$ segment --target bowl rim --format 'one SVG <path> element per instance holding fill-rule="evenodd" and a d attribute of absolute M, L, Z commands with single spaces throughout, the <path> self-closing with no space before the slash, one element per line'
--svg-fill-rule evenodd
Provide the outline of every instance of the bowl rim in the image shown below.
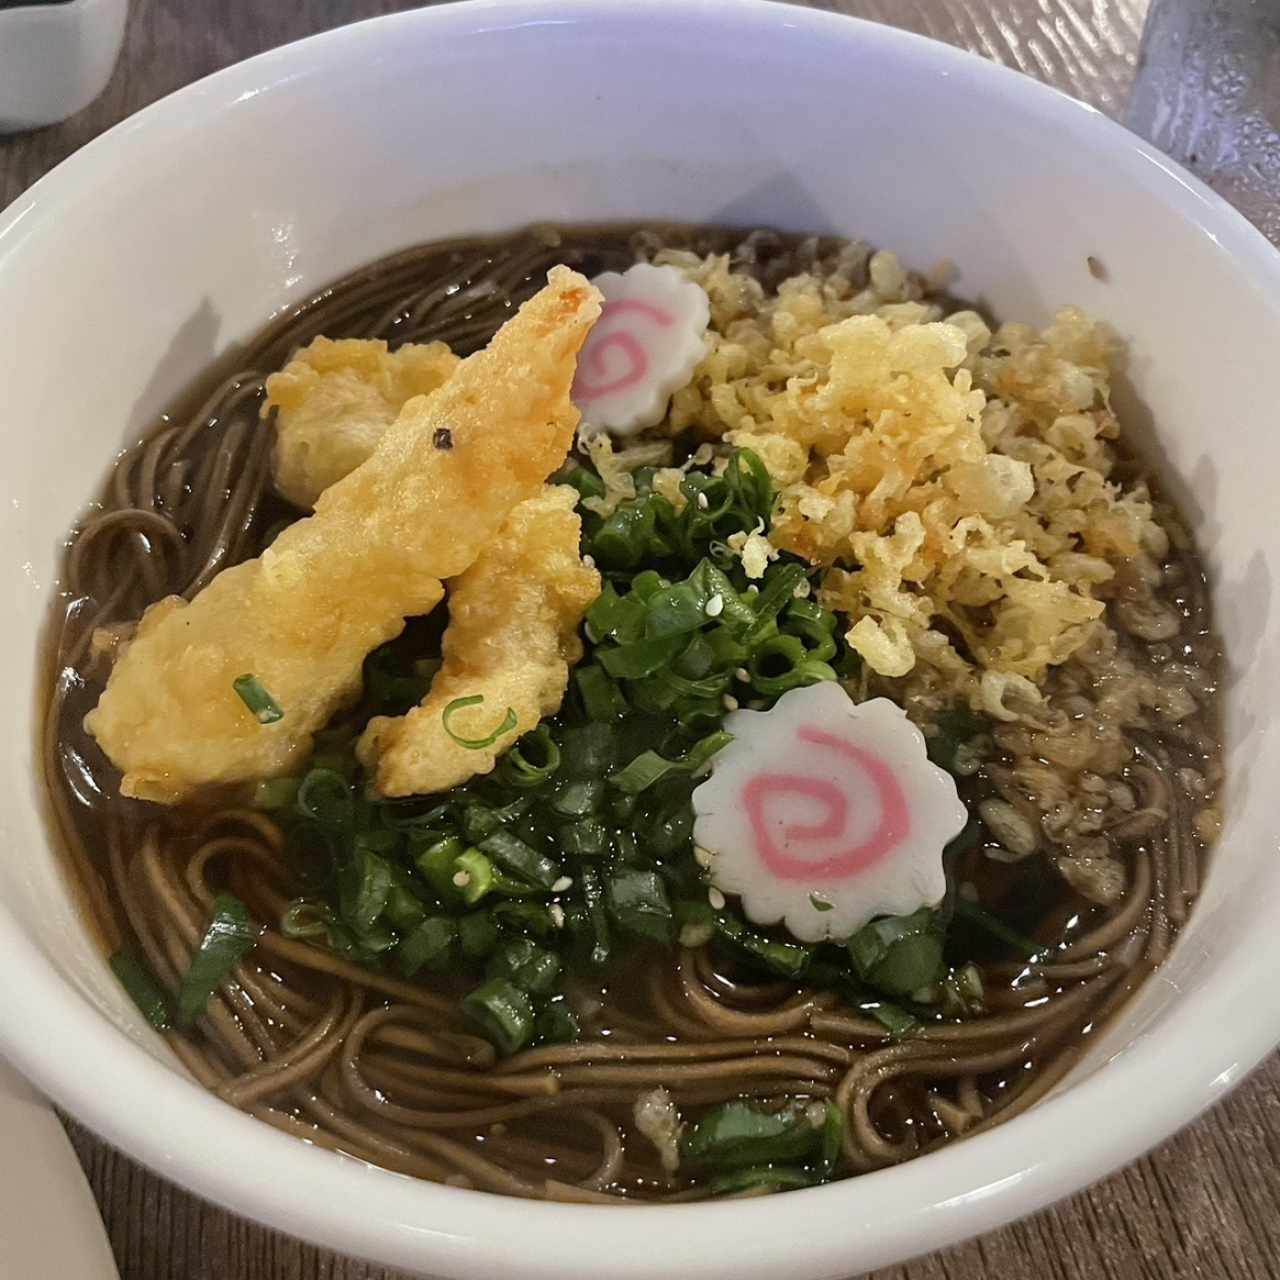
<path fill-rule="evenodd" d="M 1008 1125 L 897 1167 L 768 1200 L 614 1208 L 526 1201 L 419 1181 L 309 1146 L 233 1109 L 162 1063 L 117 1028 L 56 970 L 0 901 L 0 970 L 8 976 L 0 1021 L 0 1048 L 54 1100 L 117 1147 L 208 1200 L 314 1243 L 389 1265 L 483 1278 L 515 1266 L 528 1278 L 595 1278 L 605 1247 L 618 1280 L 645 1280 L 653 1274 L 655 1233 L 662 1232 L 662 1268 L 691 1280 L 723 1276 L 729 1267 L 746 1280 L 785 1274 L 831 1277 L 898 1261 L 995 1227 L 1098 1179 L 1158 1143 L 1224 1095 L 1280 1040 L 1280 1010 L 1259 1009 L 1238 964 L 1189 994 L 1120 1058 Z M 156 102 L 96 138 L 19 196 L 0 217 L 0 270 L 21 248 L 28 216 L 89 195 L 128 157 L 180 137 L 190 146 L 190 124 L 287 80 L 420 31 L 439 41 L 536 21 L 603 24 L 633 19 L 636 6 L 611 0 L 472 0 L 375 18 L 308 37 L 221 70 Z M 1157 193 L 1280 298 L 1280 255 L 1244 218 L 1190 174 L 1093 108 L 1006 67 L 918 35 L 843 15 L 760 0 L 645 0 L 645 16 L 689 28 L 730 19 L 739 33 L 797 27 L 1004 94 L 1024 117 L 1118 154 L 1126 152 Z M 1280 931 L 1255 941 L 1246 966 L 1262 974 L 1280 964 Z M 1078 1117 L 1088 1110 L 1109 1120 L 1080 1145 Z M 50 1045 L 77 1045 L 75 1056 L 50 1052 Z M 1196 1034 L 1208 1024 L 1223 1030 L 1219 1036 Z M 86 1060 L 109 1067 L 89 1074 Z"/>

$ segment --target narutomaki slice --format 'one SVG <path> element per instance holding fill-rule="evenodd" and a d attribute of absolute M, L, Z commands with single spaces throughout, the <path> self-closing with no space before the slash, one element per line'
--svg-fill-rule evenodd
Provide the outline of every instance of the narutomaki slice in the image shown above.
<path fill-rule="evenodd" d="M 709 320 L 709 300 L 704 290 L 673 267 L 638 263 L 622 273 L 605 272 L 591 281 L 604 295 L 604 308 L 581 352 L 571 396 L 587 430 L 604 430 L 616 436 L 628 436 L 661 422 L 673 392 L 688 384 L 704 354 L 704 338 Z"/>
<path fill-rule="evenodd" d="M 786 692 L 768 712 L 736 711 L 724 721 L 735 740 L 715 758 L 712 775 L 694 791 L 694 841 L 711 855 L 711 877 L 721 892 L 739 895 L 746 916 L 760 925 L 783 921 L 795 937 L 806 942 L 847 938 L 869 920 L 882 915 L 903 915 L 940 901 L 946 888 L 941 853 L 968 819 L 951 777 L 927 759 L 924 737 L 895 703 L 881 697 L 857 705 L 839 684 L 826 682 Z"/>

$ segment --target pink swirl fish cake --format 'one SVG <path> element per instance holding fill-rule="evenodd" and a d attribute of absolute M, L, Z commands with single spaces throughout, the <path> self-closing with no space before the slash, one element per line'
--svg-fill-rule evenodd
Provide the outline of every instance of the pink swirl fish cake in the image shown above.
<path fill-rule="evenodd" d="M 712 881 L 722 893 L 739 895 L 746 917 L 763 926 L 781 922 L 800 941 L 844 940 L 878 915 L 907 915 L 921 907 L 937 905 L 945 892 L 942 851 L 968 819 L 951 776 L 928 760 L 923 736 L 895 703 L 880 697 L 858 705 L 838 683 L 825 682 L 784 693 L 768 712 L 737 710 L 724 723 L 735 739 L 716 756 L 711 777 L 694 791 L 695 843 L 710 854 Z"/>

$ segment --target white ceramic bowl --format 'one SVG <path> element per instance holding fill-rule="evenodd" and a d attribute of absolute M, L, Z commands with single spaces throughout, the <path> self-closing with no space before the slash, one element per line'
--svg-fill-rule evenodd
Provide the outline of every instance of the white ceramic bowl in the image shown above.
<path fill-rule="evenodd" d="M 1129 1160 L 1213 1102 L 1280 1039 L 1280 1008 L 1270 996 L 1280 964 L 1280 862 L 1276 851 L 1280 634 L 1269 561 L 1280 549 L 1273 468 L 1280 457 L 1280 258 L 1208 190 L 1094 112 L 1002 68 L 910 36 L 809 11 L 725 0 L 479 0 L 365 23 L 268 54 L 173 95 L 94 142 L 20 199 L 0 221 L 0 332 L 6 461 L 0 476 L 0 573 L 3 577 L 0 806 L 0 1045 L 54 1098 L 123 1149 L 208 1198 L 320 1244 L 446 1277 L 590 1278 L 839 1277 L 947 1243 L 1038 1207 Z M 1211 565 L 1229 655 L 1230 820 L 1203 898 L 1170 963 L 1098 1042 L 1066 1087 L 1012 1124 L 896 1169 L 763 1201 L 619 1209 L 529 1203 L 416 1182 L 302 1145 L 220 1104 L 180 1074 L 91 951 L 46 845 L 30 743 L 37 634 L 52 597 L 58 545 L 115 452 L 219 352 L 331 278 L 410 243 L 546 219 L 616 219 L 648 216 L 859 233 L 923 266 L 948 255 L 962 267 L 958 287 L 1001 315 L 1042 322 L 1057 303 L 1075 300 L 1110 320 L 1132 343 L 1131 381 L 1183 486 Z M 1090 276 L 1089 254 L 1106 264 L 1107 283 Z"/>

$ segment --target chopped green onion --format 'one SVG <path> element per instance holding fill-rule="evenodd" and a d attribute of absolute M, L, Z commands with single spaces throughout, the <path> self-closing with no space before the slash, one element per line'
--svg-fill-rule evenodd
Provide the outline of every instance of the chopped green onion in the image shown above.
<path fill-rule="evenodd" d="M 664 882 L 656 871 L 631 867 L 616 873 L 607 880 L 605 895 L 610 915 L 624 929 L 634 934 L 670 946 L 673 932 L 673 913 Z"/>
<path fill-rule="evenodd" d="M 335 770 L 323 767 L 313 767 L 306 773 L 297 789 L 296 807 L 303 816 L 323 826 L 346 828 L 351 824 L 354 813 L 354 803 L 351 789 L 345 777 Z"/>
<path fill-rule="evenodd" d="M 386 859 L 366 847 L 358 846 L 339 872 L 339 900 L 342 919 L 359 935 L 371 930 L 380 918 L 386 905 L 392 884 L 392 866 Z"/>
<path fill-rule="evenodd" d="M 611 944 L 604 900 L 604 891 L 597 869 L 589 864 L 582 867 L 578 874 L 588 923 L 590 927 L 592 944 L 589 957 L 591 964 L 598 968 L 607 964 L 611 950 Z"/>
<path fill-rule="evenodd" d="M 458 932 L 457 923 L 449 917 L 435 916 L 425 919 L 403 938 L 395 950 L 395 961 L 402 974 L 409 979 L 414 976 L 423 968 L 438 970 L 447 967 Z"/>
<path fill-rule="evenodd" d="M 793 941 L 772 939 L 751 929 L 733 916 L 722 912 L 715 916 L 716 933 L 742 955 L 793 981 L 799 980 L 809 968 L 813 955 L 813 948 Z"/>
<path fill-rule="evenodd" d="M 150 1024 L 157 1030 L 164 1030 L 170 1025 L 170 1000 L 168 994 L 148 967 L 131 953 L 124 950 L 119 950 L 110 957 L 109 964 L 116 977 L 139 1010 Z"/>
<path fill-rule="evenodd" d="M 893 1040 L 899 1040 L 914 1033 L 920 1026 L 919 1019 L 892 1003 L 881 1001 L 865 1005 L 863 1009 L 884 1026 Z"/>
<path fill-rule="evenodd" d="M 456 869 L 452 881 L 467 906 L 474 906 L 489 892 L 493 883 L 493 868 L 491 860 L 477 849 L 468 849 L 456 858 L 454 864 Z"/>
<path fill-rule="evenodd" d="M 468 848 L 457 836 L 449 836 L 436 841 L 415 856 L 415 865 L 438 897 L 447 902 L 459 897 L 457 886 L 452 882 L 457 869 L 457 860 Z"/>
<path fill-rule="evenodd" d="M 939 981 L 944 973 L 943 940 L 936 912 L 923 908 L 907 916 L 883 917 L 866 925 L 848 940 L 848 949 L 858 975 L 876 989 L 891 995 L 905 996 Z"/>
<path fill-rule="evenodd" d="M 824 662 L 812 659 L 802 641 L 793 635 L 777 635 L 763 641 L 752 654 L 748 664 L 751 687 L 768 697 L 776 697 L 792 689 L 836 678 L 835 670 Z"/>
<path fill-rule="evenodd" d="M 626 595 L 620 595 L 611 583 L 606 583 L 601 593 L 585 613 L 586 623 L 597 642 L 608 639 L 623 644 L 639 640 L 643 635 L 645 609 L 643 601 L 635 595 L 634 590 Z"/>
<path fill-rule="evenodd" d="M 571 857 L 594 858 L 602 856 L 608 849 L 610 841 L 608 828 L 597 818 L 587 817 L 562 825 L 559 830 L 559 841 L 561 850 Z"/>
<path fill-rule="evenodd" d="M 494 903 L 490 910 L 496 923 L 505 929 L 510 929 L 545 940 L 555 938 L 558 932 L 558 926 L 549 906 L 541 902 L 525 901 L 502 901 Z"/>
<path fill-rule="evenodd" d="M 500 829 L 480 842 L 479 848 L 502 867 L 516 876 L 542 889 L 550 890 L 563 873 L 560 864 L 545 855 L 538 852 L 518 837 L 508 831 Z"/>
<path fill-rule="evenodd" d="M 561 752 L 546 725 L 539 725 L 513 745 L 504 757 L 499 768 L 499 777 L 510 786 L 522 790 L 535 788 L 550 780 L 561 767 Z"/>
<path fill-rule="evenodd" d="M 491 746 L 501 737 L 518 726 L 518 718 L 514 708 L 508 707 L 502 720 L 492 732 L 483 738 L 467 738 L 455 733 L 448 722 L 458 712 L 466 708 L 479 705 L 484 702 L 484 695 L 477 694 L 457 698 L 448 703 L 442 713 L 442 724 L 449 737 L 460 746 L 472 750 L 479 750 Z"/>
<path fill-rule="evenodd" d="M 251 921 L 246 908 L 240 900 L 228 893 L 219 893 L 213 900 L 210 922 L 182 981 L 177 1003 L 177 1022 L 188 1027 L 204 1010 L 211 996 L 221 986 L 244 955 L 255 946 L 259 931 L 258 926 Z"/>
<path fill-rule="evenodd" d="M 383 916 L 393 928 L 402 932 L 412 929 L 426 917 L 426 908 L 416 895 L 402 883 L 393 883 L 384 905 Z"/>
<path fill-rule="evenodd" d="M 530 995 L 547 995 L 553 990 L 560 973 L 561 963 L 556 953 L 540 946 L 528 938 L 514 938 L 500 945 L 490 958 L 486 967 L 486 979 L 506 979 Z"/>
<path fill-rule="evenodd" d="M 538 1015 L 535 1022 L 535 1033 L 539 1042 L 551 1044 L 572 1043 L 581 1037 L 581 1029 L 577 1018 L 566 1002 L 562 998 L 551 1002 Z"/>
<path fill-rule="evenodd" d="M 605 484 L 596 472 L 580 464 L 571 462 L 566 464 L 552 477 L 556 482 L 569 485 L 576 489 L 582 498 L 603 498 L 606 493 Z"/>
<path fill-rule="evenodd" d="M 638 679 L 655 673 L 672 662 L 686 644 L 683 634 L 653 639 L 640 640 L 615 648 L 601 648 L 596 651 L 596 658 L 609 674 L 617 679 Z"/>
<path fill-rule="evenodd" d="M 818 1176 L 824 1179 L 829 1178 L 834 1172 L 842 1152 L 845 1120 L 842 1111 L 831 1102 L 827 1102 L 822 1130 L 821 1144 L 816 1169 Z"/>
<path fill-rule="evenodd" d="M 772 1110 L 746 1101 L 734 1100 L 714 1107 L 684 1133 L 680 1141 L 681 1164 L 696 1172 L 710 1172 L 803 1159 L 818 1152 L 822 1147 L 827 1114 L 821 1107 L 817 1125 L 810 1104 L 794 1103 L 779 1110 Z"/>
<path fill-rule="evenodd" d="M 596 722 L 567 729 L 561 734 L 562 766 L 562 775 L 571 778 L 596 778 L 609 770 L 613 763 L 617 744 L 614 730 L 610 725 Z"/>
<path fill-rule="evenodd" d="M 638 794 L 671 774 L 695 774 L 705 766 L 715 754 L 732 741 L 732 735 L 725 731 L 717 731 L 696 742 L 682 757 L 670 761 L 652 750 L 641 753 L 622 769 L 611 775 L 609 782 L 625 793 Z"/>
<path fill-rule="evenodd" d="M 530 1042 L 534 1033 L 534 1011 L 527 994 L 508 980 L 498 979 L 485 983 L 464 997 L 461 1003 L 464 1015 L 494 1046 L 504 1057 L 512 1055 Z"/>
<path fill-rule="evenodd" d="M 975 903 L 957 894 L 955 900 L 955 915 L 982 929 L 994 938 L 1004 943 L 1024 959 L 1033 960 L 1046 949 L 1041 945 L 1010 927 Z"/>
<path fill-rule="evenodd" d="M 579 818 L 594 814 L 599 808 L 604 796 L 605 787 L 603 781 L 596 779 L 579 779 L 562 784 L 550 801 L 550 807 L 556 813 L 564 817 Z"/>
<path fill-rule="evenodd" d="M 754 649 L 768 634 L 777 616 L 793 599 L 796 588 L 807 578 L 807 568 L 796 561 L 777 565 L 768 572 L 763 587 L 754 600 L 753 607 L 755 622 L 744 641 L 749 649 Z"/>
<path fill-rule="evenodd" d="M 615 683 L 601 666 L 594 663 L 577 669 L 574 674 L 575 683 L 588 719 L 592 721 L 614 721 L 626 713 L 627 705 L 625 698 Z"/>
<path fill-rule="evenodd" d="M 498 944 L 500 935 L 497 925 L 492 915 L 486 911 L 478 911 L 461 917 L 457 920 L 458 938 L 463 955 L 469 959 L 482 959 L 488 956 Z"/>
<path fill-rule="evenodd" d="M 254 674 L 245 674 L 233 679 L 233 689 L 245 706 L 259 723 L 263 725 L 274 723 L 282 719 L 283 711 Z"/>

